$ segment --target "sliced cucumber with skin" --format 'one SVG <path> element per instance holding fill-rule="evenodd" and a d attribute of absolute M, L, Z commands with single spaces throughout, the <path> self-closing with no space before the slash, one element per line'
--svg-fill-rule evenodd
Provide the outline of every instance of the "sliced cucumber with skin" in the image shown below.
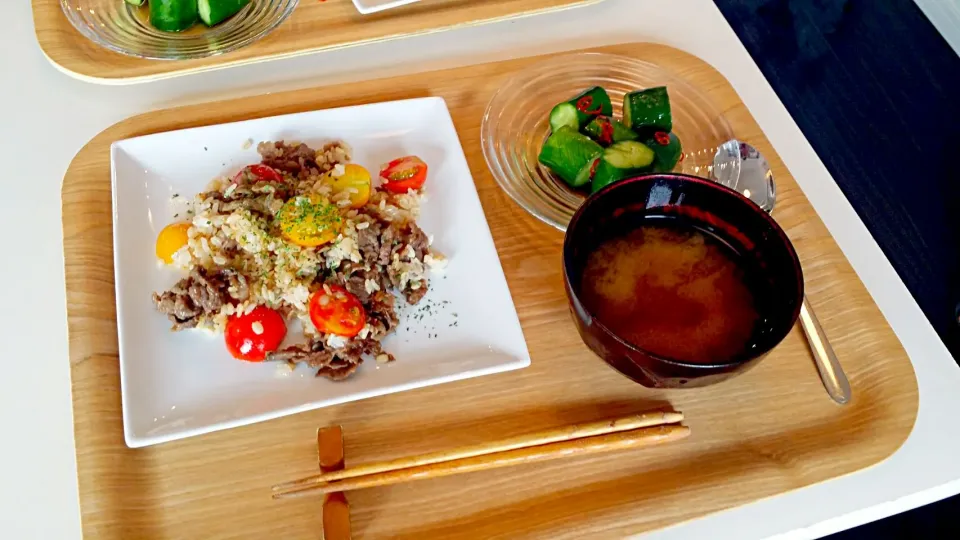
<path fill-rule="evenodd" d="M 208 26 L 213 26 L 236 14 L 244 7 L 248 4 L 250 0 L 198 0 L 198 9 L 200 19 Z"/>
<path fill-rule="evenodd" d="M 146 0 L 125 0 L 126 3 L 138 7 L 144 5 L 146 2 Z"/>
<path fill-rule="evenodd" d="M 612 183 L 640 174 L 651 171 L 656 155 L 653 150 L 644 144 L 636 141 L 625 141 L 611 145 L 605 150 L 594 175 L 592 182 L 591 191 L 595 192 Z"/>
<path fill-rule="evenodd" d="M 648 133 L 652 131 L 661 131 L 670 132 L 672 128 L 672 113 L 669 98 L 666 87 L 656 87 L 626 94 L 623 101 L 623 118 L 626 125 L 639 133 Z"/>
<path fill-rule="evenodd" d="M 550 120 L 551 131 L 555 133 L 565 126 L 575 130 L 580 128 L 578 112 L 575 106 L 570 103 L 565 102 L 554 107 L 550 114 Z"/>
<path fill-rule="evenodd" d="M 583 132 L 591 138 L 602 145 L 609 145 L 618 142 L 638 139 L 639 135 L 619 121 L 606 116 L 597 116 L 583 128 Z"/>
<path fill-rule="evenodd" d="M 613 112 L 612 104 L 608 94 L 604 88 L 598 86 L 588 89 L 566 103 L 574 106 L 577 113 L 579 124 L 576 129 L 581 129 L 589 123 L 594 118 L 600 115 L 607 116 L 611 116 Z"/>
<path fill-rule="evenodd" d="M 577 175 L 574 182 L 572 183 L 572 187 L 582 187 L 592 182 L 594 176 L 600 160 L 602 156 L 598 156 L 587 163 L 580 171 Z"/>
<path fill-rule="evenodd" d="M 651 166 L 655 158 L 655 153 L 646 145 L 642 143 L 634 141 L 624 141 L 611 146 L 604 151 L 604 160 L 616 167 L 622 169 L 644 169 Z"/>
<path fill-rule="evenodd" d="M 651 148 L 656 155 L 653 168 L 657 172 L 671 172 L 676 166 L 682 155 L 682 147 L 681 142 L 677 136 L 671 132 L 656 132 L 653 137 L 645 141 L 645 144 Z"/>
<path fill-rule="evenodd" d="M 571 186 L 576 187 L 586 184 L 590 180 L 589 169 L 593 163 L 603 152 L 603 148 L 588 137 L 565 125 L 551 135 L 545 143 L 538 157 L 538 161 L 545 166 Z M 586 177 L 584 172 L 585 166 L 587 170 Z"/>
<path fill-rule="evenodd" d="M 197 0 L 149 0 L 150 24 L 160 31 L 177 32 L 185 30 L 191 27 L 199 20 Z"/>

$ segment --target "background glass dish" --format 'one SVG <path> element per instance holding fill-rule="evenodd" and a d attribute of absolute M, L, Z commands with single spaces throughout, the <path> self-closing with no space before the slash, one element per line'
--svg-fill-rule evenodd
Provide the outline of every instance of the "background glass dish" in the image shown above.
<path fill-rule="evenodd" d="M 685 156 L 674 171 L 701 176 L 709 176 L 718 147 L 735 136 L 718 108 L 699 90 L 654 64 L 628 57 L 599 53 L 577 53 L 559 56 L 537 64 L 508 80 L 492 99 L 485 113 L 481 130 L 481 144 L 487 164 L 500 187 L 516 202 L 533 215 L 563 231 L 587 195 L 569 187 L 536 160 L 549 131 L 549 113 L 556 104 L 570 99 L 589 87 L 603 86 L 610 95 L 616 117 L 622 117 L 622 97 L 633 90 L 667 85 L 671 103 L 674 131 L 681 140 Z"/>
<path fill-rule="evenodd" d="M 61 7 L 73 26 L 84 36 L 99 45 L 119 53 L 142 58 L 171 60 L 199 58 L 222 54 L 245 46 L 265 36 L 286 19 L 297 6 L 298 0 L 253 0 L 237 14 L 211 29 L 200 23 L 182 33 L 161 32 L 149 24 L 147 6 L 138 7 L 129 5 L 123 0 L 60 0 Z"/>

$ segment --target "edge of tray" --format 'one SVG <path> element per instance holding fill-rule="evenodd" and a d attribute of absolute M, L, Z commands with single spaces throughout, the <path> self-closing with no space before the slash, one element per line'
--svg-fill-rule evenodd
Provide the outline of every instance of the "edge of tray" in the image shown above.
<path fill-rule="evenodd" d="M 726 509 L 763 500 L 829 481 L 871 468 L 887 460 L 899 450 L 911 435 L 917 420 L 919 408 L 919 388 L 913 364 L 886 318 L 880 312 L 880 317 L 894 340 L 900 345 L 909 373 L 909 396 L 901 393 L 900 398 L 911 398 L 909 405 L 910 417 L 909 426 L 903 425 L 892 426 L 893 430 L 885 432 L 882 454 L 869 462 L 855 465 L 852 469 L 798 486 L 791 486 L 779 492 L 760 496 L 746 503 L 739 503 Z M 126 132 L 128 126 L 138 124 L 144 117 L 154 117 L 158 114 L 187 109 L 198 110 L 212 103 L 226 105 L 250 100 L 258 96 L 242 97 L 145 112 L 120 121 L 103 130 L 87 142 L 76 154 L 68 167 L 61 187 L 62 223 L 64 230 L 64 256 L 65 276 L 68 276 L 66 268 L 70 262 L 66 247 L 71 242 L 67 232 L 68 222 L 78 217 L 65 210 L 70 204 L 69 199 L 77 194 L 66 180 L 80 159 L 97 159 L 88 156 L 99 145 L 105 145 L 103 151 L 109 151 L 109 143 L 118 138 L 117 133 Z M 673 50 L 698 59 L 715 72 L 738 98 L 743 107 L 748 122 L 756 124 L 755 118 L 727 78 L 709 62 L 687 52 L 670 46 L 653 43 L 638 42 L 625 44 L 560 52 L 488 63 L 495 64 L 552 57 L 561 54 L 582 51 L 611 52 L 624 55 L 623 49 L 644 45 L 652 45 Z M 318 97 L 302 102 L 290 102 L 269 106 L 269 110 L 261 114 L 257 112 L 241 113 L 245 120 L 335 107 L 346 106 L 356 100 L 336 97 L 331 99 Z M 71 388 L 75 383 L 72 373 L 77 363 L 103 355 L 96 351 L 78 352 L 75 342 L 74 320 L 83 316 L 75 314 L 71 317 L 70 300 L 71 292 L 65 281 L 67 300 L 67 314 L 69 349 L 69 359 L 71 367 Z M 174 120 L 159 130 L 147 125 L 138 129 L 133 127 L 123 138 L 206 125 L 211 125 L 211 120 L 195 118 L 191 120 Z M 650 532 L 712 514 L 722 510 L 709 510 L 702 514 L 683 517 L 666 525 L 654 527 L 644 532 Z M 321 85 L 307 89 L 297 89 L 271 94 L 278 99 L 325 86 Z M 879 308 L 857 273 L 853 272 L 855 278 L 867 293 L 874 308 Z M 845 264 L 849 265 L 843 250 L 833 237 L 828 235 L 843 257 Z M 420 75 L 454 70 L 471 66 L 467 65 L 428 72 Z M 236 121 L 240 118 L 213 121 L 214 124 Z M 782 163 L 774 150 L 771 161 Z M 183 118 L 185 115 L 166 115 L 167 118 Z M 377 80 L 389 80 L 400 77 L 362 81 L 368 83 Z M 757 124 L 765 143 L 770 145 Z M 807 200 L 810 210 L 819 216 Z M 331 103 L 328 107 L 316 102 Z M 403 98 L 392 96 L 384 100 Z M 80 448 L 75 444 L 75 451 L 80 453 Z M 83 516 L 83 505 L 81 500 L 81 519 Z M 838 411 L 849 410 L 838 406 Z M 110 189 L 108 181 L 105 189 Z M 72 237 L 76 232 L 70 230 Z M 489 212 L 485 207 L 485 215 Z"/>
<path fill-rule="evenodd" d="M 221 62 L 184 69 L 175 69 L 151 75 L 141 75 L 129 77 L 103 77 L 72 70 L 61 63 L 48 52 L 37 25 L 37 0 L 31 0 L 34 19 L 34 34 L 44 58 L 58 71 L 70 77 L 84 82 L 109 86 L 122 86 L 146 83 L 241 66 L 250 65 L 277 60 L 290 59 L 329 51 L 333 51 L 372 44 L 430 35 L 458 29 L 485 25 L 585 7 L 606 0 L 581 0 L 560 6 L 535 9 L 507 15 L 433 28 L 427 28 L 416 31 L 400 33 L 324 46 L 262 56 Z M 105 53 L 118 54 L 107 50 L 102 48 Z M 176 60 L 156 62 L 176 63 Z M 77 31 L 68 23 L 71 32 Z M 257 45 L 253 42 L 248 47 Z"/>

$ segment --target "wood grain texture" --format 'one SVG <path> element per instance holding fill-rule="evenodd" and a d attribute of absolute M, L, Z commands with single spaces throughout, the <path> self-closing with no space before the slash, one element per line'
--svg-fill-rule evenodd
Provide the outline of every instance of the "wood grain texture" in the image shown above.
<path fill-rule="evenodd" d="M 228 54 L 202 59 L 175 61 L 146 60 L 115 53 L 93 43 L 76 31 L 61 11 L 60 0 L 32 0 L 35 28 L 38 42 L 49 60 L 69 74 L 88 81 L 114 84 L 143 82 L 226 67 L 295 56 L 318 51 L 441 31 L 461 26 L 480 24 L 591 4 L 603 0 L 422 0 L 418 3 L 370 15 L 361 15 L 350 0 L 301 0 L 294 12 L 279 28 L 258 42 Z"/>
<path fill-rule="evenodd" d="M 768 159 L 778 180 L 778 207 L 774 214 L 794 243 L 804 266 L 807 292 L 849 376 L 855 394 L 851 405 L 838 407 L 825 395 L 799 327 L 757 368 L 726 383 L 701 389 L 649 390 L 632 383 L 604 365 L 579 341 L 567 308 L 559 265 L 562 234 L 525 213 L 496 186 L 481 155 L 479 129 L 485 105 L 504 79 L 538 59 L 523 59 L 336 87 L 317 88 L 149 113 L 123 121 L 97 136 L 75 157 L 63 182 L 64 245 L 75 428 L 83 525 L 86 536 L 100 538 L 317 538 L 322 528 L 316 500 L 271 501 L 270 485 L 315 473 L 317 426 L 344 425 L 347 466 L 482 442 L 529 431 L 667 407 L 683 411 L 694 436 L 663 447 L 550 462 L 355 492 L 349 501 L 355 538 L 606 538 L 652 530 L 856 471 L 889 457 L 906 439 L 917 415 L 918 389 L 909 359 L 859 279 L 729 83 L 705 62 L 677 50 L 654 44 L 631 44 L 599 49 L 653 61 L 709 93 L 739 137 L 752 142 Z M 112 262 L 109 144 L 118 139 L 183 128 L 332 107 L 433 95 L 445 97 L 463 144 L 534 362 L 527 369 L 356 402 L 138 450 L 126 449 L 122 434 Z"/>

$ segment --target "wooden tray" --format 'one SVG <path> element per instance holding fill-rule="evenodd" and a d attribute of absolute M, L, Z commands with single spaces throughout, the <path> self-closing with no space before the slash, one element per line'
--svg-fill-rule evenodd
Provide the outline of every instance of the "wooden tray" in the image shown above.
<path fill-rule="evenodd" d="M 50 61 L 66 73 L 91 82 L 110 84 L 124 84 L 144 82 L 226 67 L 295 56 L 318 51 L 435 32 L 462 26 L 475 25 L 596 3 L 602 0 L 422 0 L 418 3 L 370 15 L 361 15 L 350 0 L 302 0 L 290 18 L 272 33 L 256 43 L 232 53 L 203 59 L 178 61 L 147 60 L 122 55 L 98 46 L 85 38 L 74 29 L 62 12 L 59 0 L 32 0 L 35 29 L 40 46 Z"/>
<path fill-rule="evenodd" d="M 599 50 L 651 60 L 710 93 L 739 137 L 752 142 L 769 159 L 778 180 L 778 218 L 802 257 L 809 295 L 853 384 L 854 400 L 842 408 L 825 395 L 799 327 L 756 369 L 729 382 L 703 389 L 653 391 L 633 384 L 597 360 L 578 339 L 568 312 L 559 265 L 562 234 L 526 214 L 495 185 L 480 151 L 479 130 L 484 106 L 504 79 L 538 59 L 523 59 L 336 87 L 311 89 L 148 113 L 117 124 L 96 137 L 76 156 L 66 175 L 62 190 L 69 333 L 80 497 L 85 534 L 98 538 L 319 538 L 321 500 L 271 501 L 269 485 L 315 473 L 315 428 L 336 422 L 344 426 L 347 460 L 354 463 L 432 450 L 670 404 L 685 413 L 694 434 L 684 442 L 659 448 L 504 469 L 350 493 L 354 531 L 359 537 L 582 538 L 615 537 L 652 530 L 856 471 L 889 457 L 907 438 L 916 416 L 919 394 L 910 361 L 872 299 L 729 83 L 706 63 L 679 50 L 652 44 L 629 44 Z M 114 140 L 157 132 L 309 110 L 431 95 L 444 96 L 452 112 L 513 294 L 534 363 L 528 369 L 356 402 L 139 450 L 126 449 L 122 434 L 112 262 L 109 145 Z"/>

